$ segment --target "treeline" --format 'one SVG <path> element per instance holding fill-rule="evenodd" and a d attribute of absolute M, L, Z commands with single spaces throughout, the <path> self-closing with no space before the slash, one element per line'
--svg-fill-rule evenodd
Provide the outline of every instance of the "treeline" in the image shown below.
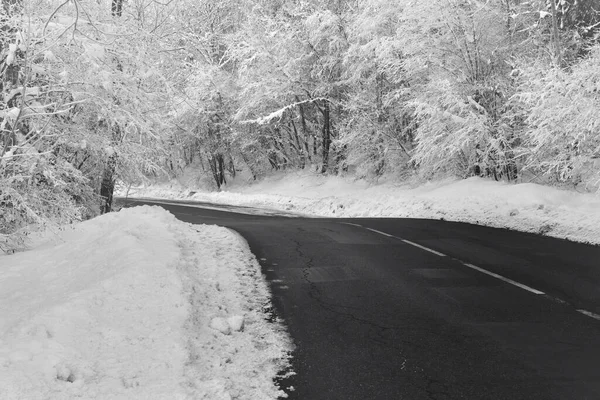
<path fill-rule="evenodd" d="M 595 160 L 600 154 L 598 116 L 600 4 L 592 0 L 513 0 L 353 1 L 254 1 L 241 2 L 202 1 L 186 9 L 182 19 L 185 33 L 181 38 L 185 83 L 185 105 L 177 111 L 184 152 L 193 156 L 181 158 L 185 166 L 204 154 L 219 187 L 238 163 L 258 176 L 272 169 L 312 168 L 322 172 L 350 171 L 361 177 L 375 178 L 389 172 L 402 176 L 417 174 L 427 179 L 436 175 L 485 176 L 512 181 L 526 175 L 543 182 L 561 181 L 596 189 L 600 171 Z"/>
<path fill-rule="evenodd" d="M 216 189 L 242 169 L 257 177 L 274 170 L 307 168 L 324 173 L 347 173 L 372 180 L 388 173 L 398 177 L 483 176 L 512 181 L 525 177 L 544 183 L 562 182 L 596 191 L 600 177 L 600 43 L 600 7 L 596 0 L 466 0 L 396 1 L 374 0 L 175 0 L 167 3 L 153 0 L 70 1 L 66 2 L 2 0 L 0 39 L 0 234 L 11 233 L 29 224 L 77 220 L 110 209 L 114 183 L 133 184 L 196 169 L 210 177 Z"/>
<path fill-rule="evenodd" d="M 152 2 L 119 16 L 119 0 L 91 2 L 77 0 L 58 2 L 42 0 L 36 1 L 2 0 L 0 25 L 0 250 L 15 247 L 32 226 L 59 225 L 88 218 L 110 210 L 115 180 L 134 181 L 164 172 L 168 106 L 170 97 L 160 66 L 161 36 L 167 34 L 169 27 L 160 25 L 168 17 L 163 6 Z"/>

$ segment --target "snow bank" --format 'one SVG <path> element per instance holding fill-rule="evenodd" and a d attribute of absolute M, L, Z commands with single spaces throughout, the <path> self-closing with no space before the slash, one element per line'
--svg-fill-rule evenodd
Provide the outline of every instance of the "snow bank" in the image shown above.
<path fill-rule="evenodd" d="M 480 178 L 472 178 L 464 180 L 449 180 L 417 186 L 385 184 L 371 185 L 365 182 L 336 177 L 305 173 L 274 176 L 256 184 L 230 186 L 227 190 L 217 193 L 194 193 L 189 190 L 175 190 L 158 187 L 138 188 L 130 190 L 129 197 L 155 197 L 173 199 L 182 199 L 276 209 L 307 215 L 329 217 L 396 217 L 444 219 L 539 233 L 577 241 L 600 244 L 600 198 L 592 194 L 585 194 L 529 183 L 511 184 Z"/>
<path fill-rule="evenodd" d="M 137 207 L 105 215 L 75 226 L 30 251 L 0 257 L 0 398 L 4 400 L 67 399 L 238 399 L 277 398 L 279 391 L 272 380 L 286 364 L 289 345 L 285 334 L 278 325 L 266 322 L 262 308 L 269 300 L 269 294 L 260 274 L 260 267 L 241 238 L 224 228 L 184 224 L 159 207 Z M 228 336 L 209 327 L 213 318 L 224 318 L 233 324 Z"/>

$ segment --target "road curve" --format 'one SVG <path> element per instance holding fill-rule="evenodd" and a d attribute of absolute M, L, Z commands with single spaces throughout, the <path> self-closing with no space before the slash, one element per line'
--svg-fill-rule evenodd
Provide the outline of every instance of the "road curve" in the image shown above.
<path fill-rule="evenodd" d="M 232 208 L 228 211 L 191 207 L 181 204 L 161 204 L 183 222 L 225 225 L 243 234 L 259 261 L 272 290 L 275 313 L 284 321 L 295 344 L 293 367 L 296 374 L 281 383 L 291 399 L 313 400 L 322 399 L 512 399 L 600 399 L 600 320 L 593 318 L 600 314 L 600 248 L 528 234 L 452 222 L 406 219 L 315 219 L 243 214 L 252 210 Z M 128 207 L 147 202 L 127 200 Z"/>

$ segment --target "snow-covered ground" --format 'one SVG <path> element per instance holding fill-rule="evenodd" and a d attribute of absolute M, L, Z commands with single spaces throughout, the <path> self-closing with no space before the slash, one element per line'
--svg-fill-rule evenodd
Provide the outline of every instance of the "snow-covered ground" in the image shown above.
<path fill-rule="evenodd" d="M 0 257 L 0 400 L 99 399 L 157 399 L 275 399 L 281 393 L 272 380 L 287 365 L 290 343 L 280 324 L 265 321 L 264 307 L 269 301 L 268 289 L 262 278 L 259 265 L 241 237 L 223 227 L 183 224 L 161 208 L 144 206 L 108 214 L 47 236 L 30 250 Z"/>
<path fill-rule="evenodd" d="M 585 194 L 529 183 L 511 184 L 480 178 L 472 178 L 464 180 L 449 180 L 416 186 L 385 183 L 376 185 L 341 177 L 325 176 L 309 173 L 293 173 L 274 176 L 253 184 L 244 183 L 232 185 L 220 192 L 196 192 L 194 188 L 185 188 L 175 185 L 158 185 L 150 187 L 130 189 L 128 196 L 133 197 L 150 197 L 170 199 L 181 199 L 268 208 L 314 216 L 337 217 L 403 217 L 441 219 L 466 222 L 538 233 L 577 241 L 600 244 L 600 197 L 593 194 Z"/>

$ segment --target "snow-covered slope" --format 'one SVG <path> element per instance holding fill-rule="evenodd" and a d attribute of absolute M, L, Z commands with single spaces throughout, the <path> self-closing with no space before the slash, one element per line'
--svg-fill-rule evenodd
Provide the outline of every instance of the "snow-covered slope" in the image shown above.
<path fill-rule="evenodd" d="M 337 177 L 306 173 L 297 173 L 275 176 L 255 184 L 231 186 L 222 192 L 215 193 L 197 192 L 190 195 L 192 189 L 177 189 L 161 187 L 136 188 L 129 192 L 129 197 L 156 197 L 174 199 L 184 199 L 285 210 L 307 215 L 333 217 L 402 217 L 444 219 L 545 234 L 551 236 L 578 241 L 600 244 L 600 197 L 592 194 L 585 194 L 529 183 L 512 184 L 479 178 L 443 181 L 416 186 L 388 184 L 371 185 L 366 182 Z"/>
<path fill-rule="evenodd" d="M 269 299 L 268 289 L 262 279 L 259 266 L 243 240 L 237 234 L 220 227 L 189 225 L 178 221 L 169 213 L 158 207 L 137 207 L 99 217 L 64 231 L 32 250 L 8 256 L 0 256 L 0 400 L 93 399 L 240 399 L 277 398 L 278 390 L 272 380 L 286 363 L 289 344 L 281 326 L 266 322 L 262 307 Z"/>

